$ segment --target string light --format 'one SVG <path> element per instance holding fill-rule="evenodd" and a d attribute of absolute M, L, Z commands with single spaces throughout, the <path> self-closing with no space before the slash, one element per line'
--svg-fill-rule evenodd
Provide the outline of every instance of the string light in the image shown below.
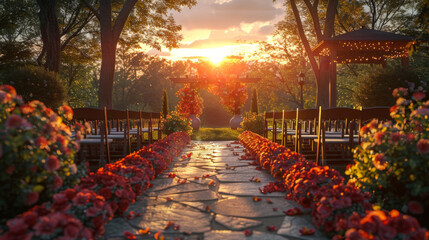
<path fill-rule="evenodd" d="M 335 48 L 337 53 L 334 62 L 339 63 L 366 63 L 370 62 L 374 63 L 379 62 L 379 63 L 383 62 L 388 58 L 397 58 L 408 57 L 408 45 L 414 42 L 408 42 L 403 41 L 399 42 L 391 41 L 338 41 L 336 46 L 326 46 L 320 51 L 319 56 L 332 56 L 331 48 Z"/>

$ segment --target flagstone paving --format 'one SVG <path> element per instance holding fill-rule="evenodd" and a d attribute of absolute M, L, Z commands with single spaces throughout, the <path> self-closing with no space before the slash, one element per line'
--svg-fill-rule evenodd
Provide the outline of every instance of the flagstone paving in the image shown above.
<path fill-rule="evenodd" d="M 114 240 L 125 239 L 123 232 L 128 231 L 136 235 L 138 239 L 154 239 L 154 234 L 160 231 L 166 240 L 171 239 L 201 239 L 212 240 L 223 239 L 227 240 L 250 239 L 328 239 L 318 231 L 312 236 L 301 236 L 298 230 L 304 227 L 317 229 L 312 223 L 310 215 L 294 216 L 287 216 L 282 212 L 298 206 L 295 202 L 284 200 L 284 193 L 275 192 L 266 194 L 262 194 L 258 189 L 275 180 L 264 170 L 260 171 L 250 164 L 254 160 L 239 160 L 244 148 L 238 144 L 233 144 L 229 141 L 210 142 L 194 141 L 183 150 L 183 155 L 192 152 L 191 158 L 184 158 L 178 157 L 164 172 L 151 182 L 154 186 L 149 189 L 130 206 L 128 212 L 133 211 L 136 216 L 132 219 L 122 218 L 115 218 L 106 225 L 106 231 L 102 239 Z M 252 236 L 245 236 L 243 230 L 253 230 Z M 170 173 L 176 174 L 175 178 L 169 178 Z M 149 230 L 146 234 L 138 230 Z M 270 226 L 272 231 L 267 231 Z M 170 221 L 170 227 L 166 227 Z"/>

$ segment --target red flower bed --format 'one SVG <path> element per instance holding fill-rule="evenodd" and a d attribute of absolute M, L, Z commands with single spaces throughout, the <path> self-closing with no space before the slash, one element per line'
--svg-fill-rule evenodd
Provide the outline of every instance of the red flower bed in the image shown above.
<path fill-rule="evenodd" d="M 345 185 L 339 172 L 326 166 L 322 167 L 306 160 L 302 155 L 298 154 L 253 132 L 245 131 L 239 136 L 239 140 L 251 155 L 255 156 L 257 164 L 269 171 L 277 179 L 282 181 L 283 186 L 279 187 L 278 183 L 271 183 L 264 187 L 263 192 L 272 192 L 275 188 L 286 192 L 287 198 L 296 201 L 306 208 L 311 207 L 313 220 L 316 226 L 334 239 L 429 239 L 429 232 L 420 226 L 416 219 L 410 216 L 400 214 L 398 211 L 394 210 L 389 213 L 384 211 L 373 211 L 372 206 L 369 202 L 370 195 L 363 192 L 352 184 Z"/>
<path fill-rule="evenodd" d="M 135 201 L 135 197 L 139 195 L 150 186 L 150 181 L 166 167 L 181 151 L 190 141 L 189 134 L 182 132 L 177 132 L 155 143 L 127 156 L 119 161 L 102 167 L 95 173 L 91 173 L 81 179 L 79 185 L 54 195 L 51 201 L 34 207 L 28 211 L 14 218 L 7 221 L 8 230 L 1 236 L 0 240 L 19 239 L 29 240 L 33 238 L 40 239 L 95 239 L 104 233 L 104 225 L 112 218 L 114 214 L 121 215 L 128 209 L 129 205 Z M 154 150 L 163 150 L 158 153 Z"/>

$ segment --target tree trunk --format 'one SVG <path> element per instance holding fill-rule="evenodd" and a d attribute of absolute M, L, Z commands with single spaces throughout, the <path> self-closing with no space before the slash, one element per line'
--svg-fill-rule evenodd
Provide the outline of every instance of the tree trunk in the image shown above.
<path fill-rule="evenodd" d="M 95 10 L 95 13 L 100 22 L 100 31 L 102 55 L 102 60 L 100 74 L 99 103 L 99 107 L 104 107 L 105 105 L 108 109 L 112 109 L 113 105 L 112 97 L 113 93 L 113 81 L 115 69 L 116 57 L 116 50 L 118 41 L 127 19 L 137 1 L 138 0 L 127 0 L 120 11 L 113 26 L 112 21 L 112 11 L 111 0 L 100 0 L 99 15 Z"/>
<path fill-rule="evenodd" d="M 320 57 L 319 58 L 319 80 L 317 83 L 317 106 L 321 106 L 323 108 L 329 108 L 330 97 L 329 93 L 330 75 L 330 57 L 328 56 L 322 56 Z"/>
<path fill-rule="evenodd" d="M 102 35 L 101 39 L 102 51 L 102 59 L 100 73 L 99 99 L 99 107 L 103 107 L 105 106 L 109 109 L 113 108 L 112 94 L 113 90 L 113 82 L 115 66 L 116 48 L 116 44 L 111 41 L 108 41 L 107 37 Z"/>
<path fill-rule="evenodd" d="M 58 21 L 56 11 L 57 0 L 37 0 L 40 9 L 39 14 L 41 36 L 43 43 L 43 49 L 41 54 L 39 58 L 41 59 L 46 52 L 46 59 L 44 65 L 45 68 L 50 71 L 59 72 L 60 62 L 60 52 L 61 48 L 60 39 L 60 34 Z"/>

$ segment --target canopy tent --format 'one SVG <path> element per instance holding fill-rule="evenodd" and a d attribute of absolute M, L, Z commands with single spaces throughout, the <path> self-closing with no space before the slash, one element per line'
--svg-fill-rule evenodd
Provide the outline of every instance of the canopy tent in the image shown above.
<path fill-rule="evenodd" d="M 381 64 L 385 65 L 387 59 L 398 58 L 402 58 L 402 66 L 408 66 L 409 62 L 408 58 L 409 54 L 408 49 L 415 43 L 415 39 L 409 36 L 362 28 L 358 30 L 350 32 L 327 39 L 321 41 L 312 51 L 315 56 L 324 57 L 330 57 L 329 99 L 330 99 L 329 107 L 336 107 L 336 98 L 337 94 L 336 85 L 336 64 L 356 63 L 377 64 Z"/>

